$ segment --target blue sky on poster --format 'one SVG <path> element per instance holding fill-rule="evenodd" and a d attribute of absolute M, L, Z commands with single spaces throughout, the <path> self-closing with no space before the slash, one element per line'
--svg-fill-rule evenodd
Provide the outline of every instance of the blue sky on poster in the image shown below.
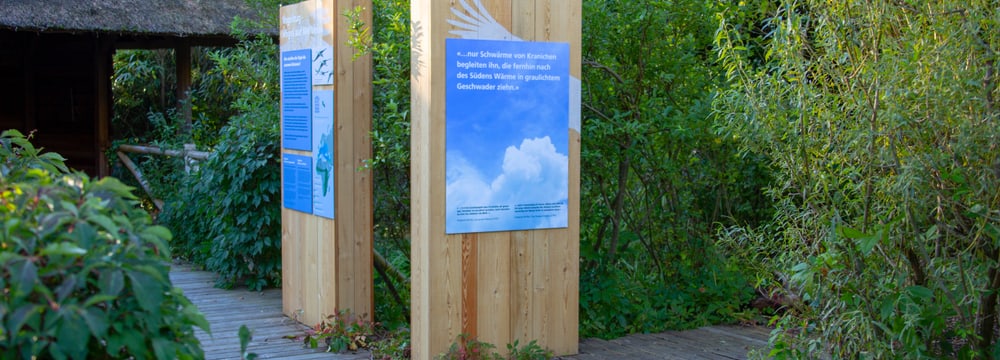
<path fill-rule="evenodd" d="M 494 41 L 472 43 L 452 41 L 448 53 L 452 55 L 464 46 L 483 47 L 492 51 L 515 53 L 561 53 L 557 61 L 531 60 L 504 60 L 476 59 L 482 62 L 515 62 L 521 64 L 546 64 L 554 66 L 550 71 L 522 71 L 483 69 L 457 69 L 453 63 L 462 57 L 450 56 L 446 110 L 446 200 L 449 228 L 454 230 L 456 209 L 467 206 L 508 205 L 543 203 L 566 203 L 568 198 L 568 60 L 568 48 L 567 44 Z M 456 79 L 455 72 L 469 73 L 548 74 L 562 77 L 559 81 L 516 81 Z M 513 212 L 508 212 L 509 219 L 504 218 L 491 220 L 493 227 L 536 228 L 565 226 L 566 216 L 516 220 Z M 503 84 L 518 85 L 518 91 L 456 90 L 456 83 Z M 476 224 L 467 223 L 459 226 L 463 228 L 477 228 Z"/>

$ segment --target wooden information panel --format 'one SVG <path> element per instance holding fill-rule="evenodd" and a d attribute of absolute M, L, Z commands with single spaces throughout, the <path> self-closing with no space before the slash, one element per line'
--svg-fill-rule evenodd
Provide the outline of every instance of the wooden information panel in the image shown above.
<path fill-rule="evenodd" d="M 411 160 L 411 314 L 413 359 L 429 359 L 444 352 L 462 333 L 496 345 L 501 352 L 517 339 L 522 345 L 532 340 L 562 356 L 578 351 L 580 122 L 579 113 L 581 10 L 580 1 L 554 0 L 412 0 L 411 87 L 412 95 Z"/>
<path fill-rule="evenodd" d="M 364 166 L 364 161 L 371 158 L 371 57 L 364 55 L 352 60 L 355 51 L 348 46 L 347 19 L 342 14 L 348 9 L 362 8 L 361 21 L 371 25 L 371 0 L 307 0 L 299 3 L 282 7 L 280 11 L 280 59 L 282 87 L 282 280 L 283 313 L 306 324 L 313 325 L 339 310 L 346 310 L 370 320 L 373 315 L 372 250 L 372 172 Z"/>

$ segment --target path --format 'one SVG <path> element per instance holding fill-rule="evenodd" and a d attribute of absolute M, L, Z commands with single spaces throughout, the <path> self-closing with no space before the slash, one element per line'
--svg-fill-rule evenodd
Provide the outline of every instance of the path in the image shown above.
<path fill-rule="evenodd" d="M 580 343 L 578 355 L 561 358 L 568 360 L 626 359 L 675 359 L 679 360 L 698 359 L 747 359 L 748 352 L 766 348 L 770 330 L 764 327 L 758 327 L 719 325 L 684 331 L 671 331 L 653 334 L 636 334 L 613 340 L 587 339 Z"/>
<path fill-rule="evenodd" d="M 210 324 L 211 336 L 197 328 L 196 335 L 200 341 L 207 360 L 230 359 L 240 359 L 240 344 L 238 332 L 241 325 L 245 325 L 254 332 L 247 351 L 258 354 L 258 359 L 278 359 L 301 360 L 323 359 L 332 360 L 354 360 L 371 358 L 367 353 L 349 354 L 336 354 L 323 352 L 324 348 L 314 349 L 305 348 L 300 341 L 285 338 L 285 336 L 300 336 L 304 334 L 305 326 L 287 317 L 281 311 L 281 289 L 271 289 L 260 292 L 254 292 L 243 289 L 233 290 L 214 289 L 215 274 L 203 271 L 198 271 L 184 265 L 174 265 L 170 273 L 170 278 L 198 308 L 203 313 Z"/>
<path fill-rule="evenodd" d="M 300 336 L 304 333 L 305 326 L 283 315 L 281 308 L 281 289 L 273 289 L 257 292 L 242 290 L 221 290 L 213 287 L 216 275 L 209 272 L 199 271 L 184 265 L 174 265 L 170 275 L 174 285 L 183 289 L 184 293 L 206 317 L 211 325 L 212 336 L 196 329 L 196 335 L 201 341 L 207 360 L 240 359 L 238 330 L 241 325 L 246 325 L 255 333 L 248 350 L 259 355 L 259 359 L 309 360 L 314 359 L 345 360 L 370 359 L 369 353 L 343 354 L 326 353 L 319 349 L 305 349 L 300 341 L 284 338 L 289 335 Z M 586 339 L 581 342 L 578 355 L 558 358 L 568 360 L 629 359 L 746 359 L 749 350 L 766 348 L 769 330 L 763 327 L 723 326 L 713 326 L 692 330 L 632 335 L 608 341 L 597 339 Z"/>

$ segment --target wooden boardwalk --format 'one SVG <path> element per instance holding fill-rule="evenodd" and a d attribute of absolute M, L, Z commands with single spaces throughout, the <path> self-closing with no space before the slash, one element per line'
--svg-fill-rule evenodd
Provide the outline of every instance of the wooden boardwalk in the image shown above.
<path fill-rule="evenodd" d="M 580 343 L 579 354 L 561 359 L 589 360 L 606 359 L 675 359 L 679 360 L 698 359 L 747 359 L 749 351 L 756 350 L 762 352 L 766 355 L 767 341 L 770 332 L 769 328 L 725 325 L 719 325 L 684 331 L 671 331 L 653 334 L 636 334 L 613 340 L 587 339 Z"/>
<path fill-rule="evenodd" d="M 175 286 L 183 289 L 184 293 L 206 317 L 211 326 L 211 335 L 195 330 L 208 360 L 225 359 L 240 359 L 238 331 L 241 325 L 246 325 L 255 333 L 248 350 L 259 355 L 259 359 L 276 359 L 307 360 L 315 359 L 348 360 L 371 359 L 367 352 L 347 354 L 326 353 L 319 349 L 304 348 L 301 341 L 286 338 L 286 336 L 302 337 L 306 327 L 282 314 L 281 289 L 272 289 L 259 292 L 251 292 L 244 289 L 224 290 L 213 287 L 216 275 L 208 272 L 198 271 L 184 265 L 174 265 L 170 276 Z M 614 340 L 586 339 L 580 343 L 578 355 L 559 358 L 567 360 L 633 359 L 746 359 L 748 351 L 766 348 L 769 329 L 761 327 L 725 326 L 712 326 L 693 330 L 631 335 Z"/>
<path fill-rule="evenodd" d="M 228 359 L 240 359 L 240 344 L 238 332 L 241 325 L 246 325 L 253 333 L 253 338 L 248 347 L 248 351 L 257 354 L 259 359 L 310 360 L 314 359 L 343 360 L 369 359 L 371 356 L 366 352 L 351 354 L 336 354 L 323 352 L 324 348 L 314 349 L 305 348 L 300 340 L 287 339 L 286 336 L 301 337 L 307 327 L 285 316 L 282 312 L 280 289 L 271 289 L 260 292 L 252 292 L 245 289 L 226 290 L 214 288 L 215 274 L 203 271 L 198 271 L 184 265 L 174 265 L 170 274 L 171 279 L 198 308 L 205 316 L 210 324 L 211 335 L 198 329 L 195 334 L 201 342 L 207 360 Z"/>

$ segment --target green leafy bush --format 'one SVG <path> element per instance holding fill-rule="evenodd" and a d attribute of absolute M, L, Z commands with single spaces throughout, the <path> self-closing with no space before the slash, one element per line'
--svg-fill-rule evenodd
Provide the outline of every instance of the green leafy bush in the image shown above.
<path fill-rule="evenodd" d="M 198 170 L 182 179 L 170 198 L 165 198 L 166 206 L 160 218 L 161 223 L 173 229 L 177 238 L 174 247 L 177 254 L 220 275 L 218 286 L 232 287 L 243 281 L 252 290 L 280 284 L 281 239 L 280 234 L 280 188 L 278 88 L 267 84 L 277 83 L 276 46 L 269 37 L 244 40 L 238 49 L 212 55 L 219 67 L 241 91 L 232 106 L 239 112 L 221 131 L 212 155 L 198 166 Z"/>
<path fill-rule="evenodd" d="M 4 220 L 0 227 L 0 283 L 4 290 L 0 295 L 0 352 L 3 358 L 106 359 L 192 359 L 204 357 L 193 331 L 194 325 L 208 331 L 208 324 L 197 310 L 168 279 L 170 231 L 163 227 L 152 225 L 149 215 L 138 207 L 130 189 L 112 177 L 94 181 L 81 173 L 69 173 L 57 154 L 41 153 L 17 131 L 6 131 L 0 137 L 0 162 L 3 166 L 0 181 L 0 211 Z"/>
<path fill-rule="evenodd" d="M 435 357 L 438 360 L 547 360 L 553 358 L 554 355 L 552 351 L 541 347 L 536 340 L 532 340 L 527 344 L 522 346 L 518 340 L 506 345 L 507 355 L 505 356 L 496 351 L 496 346 L 490 343 L 480 341 L 475 338 L 462 333 L 455 342 L 453 342 L 448 351 Z"/>
<path fill-rule="evenodd" d="M 726 82 L 721 69 L 711 56 L 712 34 L 717 25 L 713 13 L 726 10 L 728 3 L 699 1 L 604 0 L 583 2 L 582 130 L 580 203 L 581 305 L 581 335 L 610 338 L 628 333 L 692 327 L 735 320 L 733 315 L 754 291 L 747 280 L 721 256 L 714 242 L 714 230 L 718 225 L 755 224 L 767 219 L 771 206 L 760 190 L 770 181 L 759 156 L 741 156 L 735 142 L 715 134 L 711 106 L 717 88 Z"/>
<path fill-rule="evenodd" d="M 732 227 L 723 240 L 725 247 L 747 256 L 744 263 L 762 282 L 800 299 L 802 304 L 775 321 L 771 356 L 779 359 L 831 356 L 835 358 L 999 358 L 1000 338 L 996 332 L 1000 291 L 1000 117 L 997 55 L 1000 51 L 1000 23 L 995 2 L 941 1 L 916 3 L 831 1 L 773 1 L 770 12 L 755 12 L 748 8 L 719 15 L 725 19 L 717 34 L 718 53 L 732 84 L 716 98 L 720 135 L 739 141 L 745 152 L 767 157 L 776 181 L 767 191 L 775 202 L 775 214 L 768 225 Z"/>

